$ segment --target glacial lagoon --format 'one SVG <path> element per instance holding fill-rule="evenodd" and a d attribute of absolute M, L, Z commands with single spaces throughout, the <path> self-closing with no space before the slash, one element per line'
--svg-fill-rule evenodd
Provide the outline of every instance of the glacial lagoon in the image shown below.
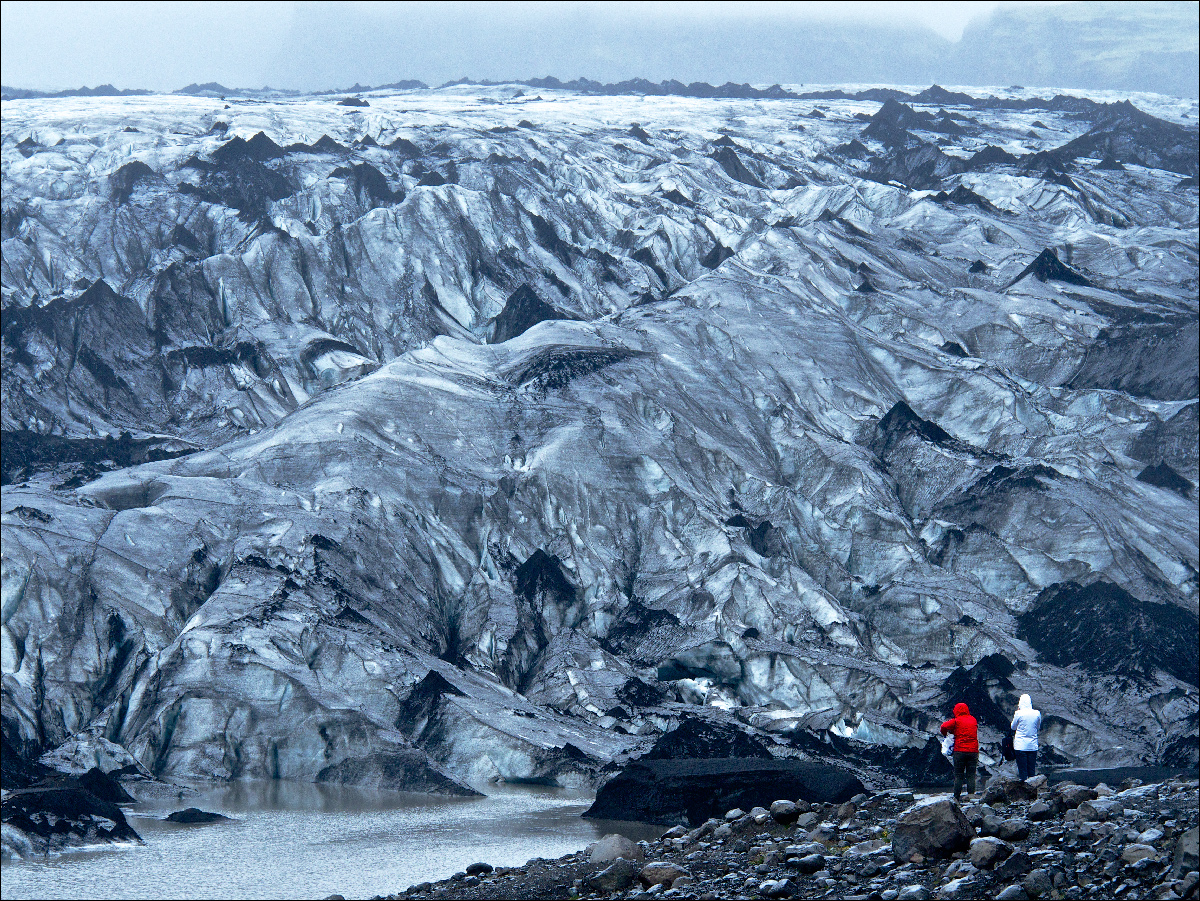
<path fill-rule="evenodd" d="M 125 812 L 146 845 L 100 846 L 55 854 L 41 860 L 3 862 L 1 898 L 321 898 L 337 892 L 351 899 L 394 893 L 418 882 L 445 878 L 476 861 L 513 867 L 535 857 L 556 858 L 580 849 L 608 832 L 619 832 L 637 841 L 658 836 L 663 826 L 582 819 L 591 799 L 574 790 L 538 787 L 487 786 L 487 798 L 457 799 L 325 785 L 260 781 L 201 788 L 198 795 L 145 800 Z M 232 817 L 232 822 L 187 827 L 164 821 L 169 812 L 192 806 Z"/>

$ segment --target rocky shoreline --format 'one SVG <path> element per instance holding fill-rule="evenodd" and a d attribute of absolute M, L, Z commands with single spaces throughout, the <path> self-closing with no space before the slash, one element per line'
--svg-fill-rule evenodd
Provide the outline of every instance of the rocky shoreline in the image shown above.
<path fill-rule="evenodd" d="M 897 901 L 929 899 L 1136 898 L 1195 899 L 1200 878 L 1197 846 L 1200 781 L 1178 777 L 1147 785 L 1130 778 L 1115 789 L 1101 783 L 1094 788 L 1069 782 L 1050 784 L 1043 775 L 1026 783 L 997 775 L 976 800 L 957 805 L 948 794 L 923 795 L 905 790 L 865 792 L 842 804 L 779 800 L 768 809 L 734 810 L 691 829 L 676 825 L 656 841 L 636 844 L 620 836 L 608 836 L 583 851 L 555 860 L 535 859 L 520 867 L 495 867 L 482 862 L 439 882 L 415 885 L 389 899 L 756 898 L 828 898 Z"/>

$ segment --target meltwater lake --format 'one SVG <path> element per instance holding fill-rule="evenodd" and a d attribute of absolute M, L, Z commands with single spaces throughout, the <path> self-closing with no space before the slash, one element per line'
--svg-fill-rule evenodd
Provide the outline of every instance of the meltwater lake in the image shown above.
<path fill-rule="evenodd" d="M 1 898 L 321 898 L 337 892 L 348 898 L 365 898 L 400 891 L 415 883 L 444 878 L 478 860 L 505 867 L 522 864 L 534 857 L 553 858 L 577 851 L 608 832 L 620 832 L 636 841 L 658 836 L 665 826 L 582 819 L 592 799 L 572 790 L 535 787 L 489 786 L 487 798 L 447 799 L 414 794 L 285 782 L 241 782 L 207 788 L 185 798 L 149 799 L 124 810 L 146 845 L 101 846 L 55 854 L 40 860 L 2 862 Z M 165 822 L 166 814 L 190 806 L 230 816 L 234 822 L 189 827 Z"/>

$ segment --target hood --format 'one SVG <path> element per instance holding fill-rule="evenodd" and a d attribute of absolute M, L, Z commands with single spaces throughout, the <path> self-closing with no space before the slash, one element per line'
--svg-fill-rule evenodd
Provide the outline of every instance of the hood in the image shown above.
<path fill-rule="evenodd" d="M 969 708 L 966 703 L 960 702 L 954 706 L 954 714 L 956 717 L 970 714 L 969 713 Z"/>
<path fill-rule="evenodd" d="M 1018 710 L 1024 711 L 1025 710 L 1032 710 L 1031 697 L 1027 694 L 1020 695 L 1018 706 Z"/>

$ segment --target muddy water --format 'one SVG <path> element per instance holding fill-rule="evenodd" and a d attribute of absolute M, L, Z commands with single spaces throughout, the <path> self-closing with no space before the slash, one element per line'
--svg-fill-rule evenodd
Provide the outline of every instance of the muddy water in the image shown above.
<path fill-rule="evenodd" d="M 574 852 L 607 832 L 620 832 L 635 840 L 656 836 L 665 827 L 582 819 L 580 815 L 592 799 L 560 789 L 489 787 L 489 798 L 467 800 L 282 782 L 259 782 L 210 788 L 193 797 L 144 801 L 126 813 L 146 844 L 77 850 L 40 860 L 3 862 L 1 898 L 321 898 L 337 892 L 351 899 L 398 892 L 414 883 L 446 877 L 478 860 L 511 867 L 535 857 L 553 858 Z M 235 822 L 201 826 L 178 826 L 163 821 L 167 813 L 190 806 L 227 815 Z"/>

